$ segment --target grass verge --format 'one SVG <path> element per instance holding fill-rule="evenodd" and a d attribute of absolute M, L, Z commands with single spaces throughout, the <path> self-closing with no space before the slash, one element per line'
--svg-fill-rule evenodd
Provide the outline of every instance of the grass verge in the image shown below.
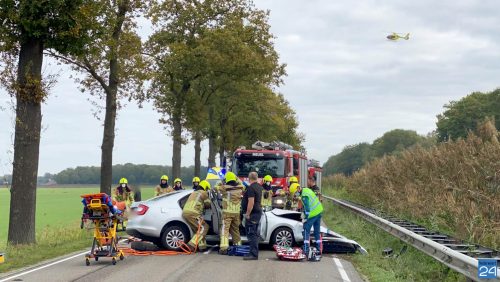
<path fill-rule="evenodd" d="M 55 228 L 47 228 L 37 232 L 37 244 L 20 246 L 7 246 L 4 242 L 0 243 L 0 250 L 6 253 L 5 263 L 0 264 L 0 273 L 2 273 L 35 264 L 42 261 L 60 256 L 83 249 L 90 248 L 92 240 L 92 233 L 87 230 L 82 230 L 77 226 L 74 226 L 66 228 L 59 227 Z"/>
<path fill-rule="evenodd" d="M 370 281 L 442 281 L 465 281 L 465 277 L 443 265 L 432 258 L 412 247 L 409 245 L 407 251 L 397 257 L 385 258 L 382 253 L 384 249 L 389 247 L 393 249 L 394 253 L 398 254 L 405 244 L 405 243 L 354 214 L 335 205 L 325 199 L 323 202 L 325 208 L 324 219 L 327 225 L 333 230 L 351 239 L 355 240 L 368 250 L 368 255 L 355 254 L 346 258 L 353 263 L 358 271 Z M 326 195 L 334 196 L 331 193 Z"/>

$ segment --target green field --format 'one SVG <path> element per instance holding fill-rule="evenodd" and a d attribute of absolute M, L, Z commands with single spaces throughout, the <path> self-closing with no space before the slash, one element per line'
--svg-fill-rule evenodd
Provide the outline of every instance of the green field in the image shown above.
<path fill-rule="evenodd" d="M 57 227 L 60 228 L 79 226 L 82 208 L 80 195 L 89 193 L 98 192 L 99 188 L 96 186 L 92 188 L 38 188 L 37 193 L 36 226 L 37 232 L 47 228 Z M 4 244 L 7 238 L 9 215 L 10 193 L 6 188 L 0 188 L 0 247 Z M 153 193 L 153 189 L 149 187 L 142 189 L 142 198 L 145 199 L 152 197 Z"/>

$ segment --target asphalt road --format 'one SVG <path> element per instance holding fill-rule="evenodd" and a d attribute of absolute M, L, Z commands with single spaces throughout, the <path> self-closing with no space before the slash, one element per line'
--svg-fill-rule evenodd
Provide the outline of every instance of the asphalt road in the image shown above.
<path fill-rule="evenodd" d="M 241 257 L 223 256 L 218 254 L 213 248 L 213 252 L 190 255 L 164 256 L 129 256 L 115 265 L 111 265 L 111 260 L 102 257 L 98 262 L 92 261 L 90 266 L 85 266 L 84 254 L 79 254 L 57 259 L 47 264 L 38 266 L 15 273 L 9 273 L 7 277 L 0 275 L 0 282 L 11 281 L 145 281 L 228 281 L 234 282 L 241 281 L 356 281 L 363 281 L 350 262 L 340 259 L 333 255 L 324 255 L 320 262 L 297 262 L 281 261 L 277 259 L 274 251 L 268 250 L 260 251 L 259 261 L 243 261 Z"/>

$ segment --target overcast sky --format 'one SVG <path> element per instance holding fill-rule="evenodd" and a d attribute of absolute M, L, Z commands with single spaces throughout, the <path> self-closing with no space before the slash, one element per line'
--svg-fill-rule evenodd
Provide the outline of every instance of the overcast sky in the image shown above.
<path fill-rule="evenodd" d="M 288 76 L 280 90 L 297 112 L 300 123 L 300 131 L 306 134 L 306 147 L 310 156 L 323 162 L 349 144 L 372 141 L 387 131 L 395 128 L 412 129 L 423 135 L 435 129 L 436 115 L 442 112 L 442 106 L 452 100 L 456 100 L 474 91 L 492 91 L 500 85 L 500 20 L 498 16 L 500 1 L 397 1 L 255 0 L 259 8 L 271 10 L 270 23 L 276 37 L 276 48 L 287 67 Z M 75 84 L 69 77 L 69 71 L 63 69 L 58 82 L 42 109 L 44 129 L 41 142 L 39 173 L 55 173 L 68 167 L 100 165 L 101 122 L 92 116 L 93 109 L 87 95 L 78 92 Z M 114 163 L 171 164 L 171 138 L 158 122 L 160 117 L 148 103 L 142 110 L 129 103 L 119 114 L 114 154 Z M 10 173 L 12 168 L 13 118 L 11 99 L 4 92 L 0 92 L 0 159 L 0 175 Z M 182 165 L 193 165 L 194 150 L 192 142 L 182 148 Z M 385 37 L 391 32 L 410 33 L 410 41 L 389 42 Z M 45 65 L 45 73 L 57 73 L 61 67 Z M 203 143 L 202 164 L 206 165 L 208 145 Z M 145 37 L 151 31 L 144 29 L 140 33 Z"/>

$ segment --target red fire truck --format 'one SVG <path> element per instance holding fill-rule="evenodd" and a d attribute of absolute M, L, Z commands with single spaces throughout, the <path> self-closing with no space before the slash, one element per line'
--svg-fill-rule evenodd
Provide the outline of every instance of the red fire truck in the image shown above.
<path fill-rule="evenodd" d="M 316 180 L 316 185 L 321 188 L 322 187 L 321 183 L 322 175 L 322 168 L 319 162 L 319 161 L 312 159 L 308 161 L 308 176 L 311 177 L 315 176 Z"/>
<path fill-rule="evenodd" d="M 318 162 L 315 162 L 316 166 L 308 167 L 308 159 L 305 153 L 301 151 L 294 150 L 292 146 L 284 143 L 275 141 L 270 143 L 258 141 L 252 145 L 252 149 L 248 149 L 241 147 L 234 151 L 232 162 L 232 171 L 243 181 L 248 181 L 248 174 L 252 171 L 257 171 L 259 178 L 259 182 L 266 175 L 271 175 L 273 178 L 273 192 L 283 189 L 286 193 L 288 190 L 289 178 L 296 175 L 302 188 L 307 186 L 307 178 L 312 173 L 316 174 L 318 187 L 320 187 L 321 179 L 321 168 Z M 273 206 L 280 207 L 285 205 L 284 199 L 273 199 Z"/>

